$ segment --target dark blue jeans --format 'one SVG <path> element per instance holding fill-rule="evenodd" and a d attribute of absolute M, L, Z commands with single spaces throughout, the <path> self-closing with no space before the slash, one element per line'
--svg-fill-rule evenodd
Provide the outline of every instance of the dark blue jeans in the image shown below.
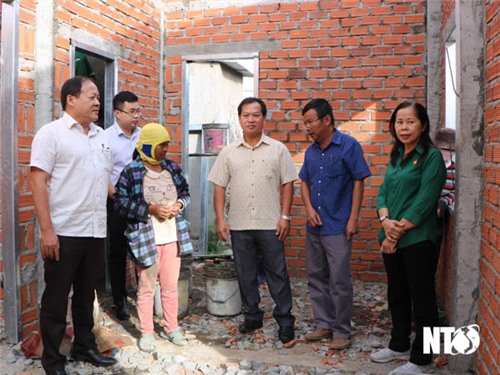
<path fill-rule="evenodd" d="M 423 327 L 432 327 L 437 325 L 439 321 L 436 295 L 435 290 L 435 273 L 437 265 L 439 252 L 435 244 L 430 241 L 425 241 L 403 248 L 398 248 L 394 254 L 383 254 L 383 257 L 388 278 L 388 301 L 393 323 L 389 348 L 401 352 L 410 349 L 410 341 L 412 314 L 415 320 L 415 339 L 411 348 L 410 361 L 417 365 L 425 365 L 432 362 L 432 354 L 423 354 Z"/>
<path fill-rule="evenodd" d="M 263 311 L 258 307 L 261 300 L 257 277 L 257 256 L 261 255 L 264 265 L 269 291 L 276 304 L 273 315 L 279 326 L 294 326 L 295 317 L 291 314 L 292 304 L 292 297 L 289 277 L 287 269 L 283 243 L 277 237 L 274 230 L 247 230 L 243 231 L 231 231 L 231 240 L 243 307 L 243 311 L 246 320 L 263 321 Z"/>

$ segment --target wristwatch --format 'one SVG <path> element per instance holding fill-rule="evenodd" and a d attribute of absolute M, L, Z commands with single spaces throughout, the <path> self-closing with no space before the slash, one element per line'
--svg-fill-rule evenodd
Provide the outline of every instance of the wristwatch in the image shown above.
<path fill-rule="evenodd" d="M 286 221 L 291 221 L 291 217 L 290 216 L 282 215 L 281 214 L 281 219 L 288 220 Z"/>
<path fill-rule="evenodd" d="M 390 218 L 386 215 L 383 216 L 379 218 L 381 219 L 379 219 L 381 223 L 386 219 Z"/>

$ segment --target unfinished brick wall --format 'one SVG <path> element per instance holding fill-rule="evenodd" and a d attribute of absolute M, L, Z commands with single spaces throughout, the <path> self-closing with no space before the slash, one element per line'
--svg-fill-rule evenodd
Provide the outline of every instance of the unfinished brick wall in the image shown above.
<path fill-rule="evenodd" d="M 114 1 L 98 0 L 91 3 L 84 1 L 56 1 L 54 30 L 84 30 L 90 35 L 112 42 L 119 47 L 122 55 L 118 57 L 118 90 L 129 90 L 137 94 L 144 109 L 144 121 L 158 121 L 158 108 L 159 98 L 158 85 L 160 65 L 159 30 L 160 11 L 156 7 L 154 1 L 148 2 L 134 0 Z M 38 307 L 37 302 L 40 298 L 37 288 L 37 255 L 38 250 L 35 246 L 35 216 L 32 198 L 28 182 L 30 149 L 35 131 L 35 83 L 34 78 L 35 52 L 35 32 L 47 32 L 43 30 L 36 30 L 36 2 L 27 0 L 20 0 L 19 53 L 18 159 L 19 163 L 19 204 L 21 291 L 22 330 L 24 336 L 36 328 L 38 323 Z M 61 86 L 70 76 L 70 41 L 67 34 L 51 35 L 47 33 L 47 37 L 53 37 L 55 41 L 54 79 L 54 90 L 57 100 L 54 104 L 54 117 L 60 117 L 59 93 Z M 4 303 L 4 290 L 0 288 L 0 303 Z M 171 146 L 172 152 L 178 152 L 180 145 Z M 3 316 L 3 306 L 0 306 L 0 312 Z M 0 262 L 0 270 L 4 267 Z"/>
<path fill-rule="evenodd" d="M 18 96 L 18 168 L 19 220 L 20 262 L 19 266 L 21 271 L 21 305 L 23 333 L 31 331 L 36 325 L 38 315 L 36 269 L 37 251 L 35 243 L 34 208 L 28 180 L 30 153 L 30 149 L 35 127 L 34 121 L 35 113 L 34 102 L 35 98 L 34 87 L 34 74 L 35 52 L 34 40 L 35 34 L 35 2 L 22 2 L 20 9 L 19 40 L 19 76 L 18 83 L 19 87 Z"/>
<path fill-rule="evenodd" d="M 442 14 L 442 18 L 441 22 L 444 30 L 444 26 L 450 21 L 450 17 L 452 16 L 455 9 L 455 0 L 442 0 L 441 6 Z"/>
<path fill-rule="evenodd" d="M 481 328 L 481 343 L 476 361 L 476 369 L 478 374 L 500 374 L 500 326 L 497 321 L 500 314 L 500 194 L 500 146 L 499 142 L 500 124 L 500 2 L 493 0 L 487 0 L 486 5 L 486 32 L 485 107 L 485 149 L 483 175 L 484 184 L 484 202 L 482 232 L 481 272 L 478 324 Z"/>
<path fill-rule="evenodd" d="M 425 44 L 425 5 L 421 1 L 393 2 L 381 2 L 377 0 L 323 1 L 272 4 L 166 12 L 166 44 L 177 46 L 200 46 L 226 43 L 278 41 L 279 47 L 272 50 L 259 50 L 259 96 L 266 101 L 268 108 L 268 134 L 286 144 L 299 168 L 303 160 L 303 152 L 310 143 L 301 125 L 301 109 L 309 99 L 321 97 L 331 101 L 338 128 L 356 137 L 362 145 L 373 176 L 366 181 L 361 221 L 361 230 L 353 245 L 352 264 L 355 278 L 377 282 L 385 276 L 378 249 L 377 232 L 380 227 L 375 213 L 375 198 L 385 172 L 392 140 L 388 130 L 387 121 L 393 108 L 402 100 L 415 100 L 425 104 L 426 79 L 424 62 Z M 300 196 L 296 195 L 293 202 L 291 235 L 285 248 L 292 276 L 305 276 L 305 212 Z M 168 97 L 167 112 L 171 113 L 170 120 L 172 124 L 180 123 L 182 56 L 174 56 L 167 59 L 166 78 Z"/>
<path fill-rule="evenodd" d="M 56 21 L 58 28 L 63 29 L 66 25 L 71 31 L 78 30 L 84 30 L 91 35 L 112 43 L 117 47 L 121 47 L 118 59 L 118 91 L 125 90 L 134 92 L 140 99 L 140 104 L 144 107 L 143 114 L 143 119 L 146 123 L 150 120 L 158 121 L 159 92 L 158 88 L 160 57 L 159 28 L 160 12 L 156 7 L 154 2 L 131 0 L 112 1 L 98 0 L 91 3 L 87 1 L 58 1 L 56 12 Z M 64 81 L 70 78 L 69 56 L 70 40 L 66 35 L 55 35 L 56 44 L 55 73 L 54 82 L 57 95 Z"/>

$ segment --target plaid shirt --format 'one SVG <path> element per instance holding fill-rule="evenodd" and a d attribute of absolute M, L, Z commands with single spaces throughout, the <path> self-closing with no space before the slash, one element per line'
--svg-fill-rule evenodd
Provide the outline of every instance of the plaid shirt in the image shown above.
<path fill-rule="evenodd" d="M 116 185 L 115 200 L 115 209 L 119 214 L 127 219 L 127 227 L 125 234 L 128 239 L 132 254 L 131 255 L 132 260 L 137 264 L 141 266 L 149 266 L 155 263 L 157 258 L 157 252 L 155 244 L 153 228 L 148 212 L 149 205 L 145 201 L 143 193 L 143 184 L 144 176 L 147 171 L 141 159 L 138 157 L 126 166 L 122 172 Z M 179 165 L 170 159 L 164 159 L 161 164 L 162 169 L 167 170 L 171 175 L 177 191 L 178 199 L 182 201 L 184 209 L 189 205 L 191 200 L 189 192 L 189 188 L 186 180 Z M 180 254 L 185 254 L 193 251 L 193 247 L 190 240 L 188 223 L 180 214 L 176 216 L 177 236 Z"/>

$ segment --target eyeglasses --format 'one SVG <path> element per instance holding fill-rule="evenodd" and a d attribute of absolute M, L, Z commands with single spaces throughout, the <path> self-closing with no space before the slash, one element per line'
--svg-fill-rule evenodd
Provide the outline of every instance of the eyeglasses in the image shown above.
<path fill-rule="evenodd" d="M 122 110 L 118 108 L 116 110 L 120 111 L 121 112 L 129 115 L 133 117 L 138 116 L 140 116 L 142 112 L 142 109 L 140 108 L 131 108 L 129 112 Z"/>
<path fill-rule="evenodd" d="M 312 126 L 312 125 L 320 120 L 326 116 L 324 115 L 320 117 L 319 117 L 314 120 L 308 120 L 303 122 L 303 123 L 305 127 L 309 127 Z"/>

